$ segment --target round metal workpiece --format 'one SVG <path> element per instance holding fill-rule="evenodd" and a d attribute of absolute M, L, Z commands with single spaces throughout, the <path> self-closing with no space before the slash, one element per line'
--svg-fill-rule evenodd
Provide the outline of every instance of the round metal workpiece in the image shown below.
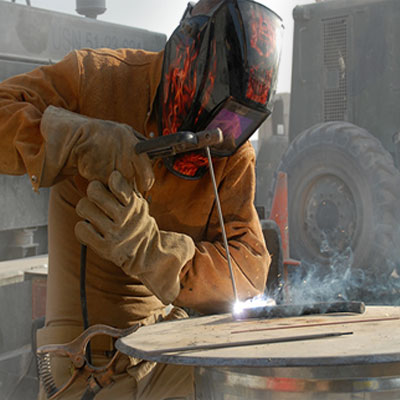
<path fill-rule="evenodd" d="M 379 399 L 398 399 L 400 395 L 400 307 L 368 307 L 364 314 L 335 314 L 294 317 L 290 318 L 234 320 L 230 314 L 217 315 L 162 323 L 143 327 L 133 334 L 118 340 L 117 348 L 128 355 L 164 363 L 191 365 L 196 366 L 196 398 L 209 400 L 230 399 L 326 399 L 352 399 L 355 393 L 362 393 L 365 399 L 371 399 L 379 393 Z"/>

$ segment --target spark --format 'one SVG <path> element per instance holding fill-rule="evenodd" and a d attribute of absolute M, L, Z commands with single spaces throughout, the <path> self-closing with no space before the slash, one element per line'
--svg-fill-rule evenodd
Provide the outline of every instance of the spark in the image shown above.
<path fill-rule="evenodd" d="M 259 295 L 255 297 L 242 302 L 243 301 L 238 301 L 234 304 L 233 309 L 233 314 L 236 315 L 240 315 L 244 310 L 259 307 L 271 306 L 275 306 L 276 304 L 275 300 L 274 299 L 270 297 L 266 297 L 265 295 Z"/>

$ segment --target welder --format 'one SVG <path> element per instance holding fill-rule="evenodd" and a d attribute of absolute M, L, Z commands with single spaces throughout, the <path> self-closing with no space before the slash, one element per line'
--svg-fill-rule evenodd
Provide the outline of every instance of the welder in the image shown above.
<path fill-rule="evenodd" d="M 134 148 L 139 141 L 184 130 L 195 132 L 207 128 L 222 127 L 226 141 L 211 150 L 239 298 L 243 301 L 264 291 L 270 260 L 253 203 L 255 187 L 255 152 L 247 139 L 269 115 L 278 71 L 282 25 L 279 17 L 266 7 L 249 0 L 201 0 L 195 4 L 189 4 L 179 25 L 168 41 L 164 51 L 157 53 L 128 49 L 112 50 L 106 49 L 73 51 L 57 64 L 38 68 L 29 73 L 13 77 L 0 84 L 0 173 L 17 175 L 28 173 L 34 190 L 51 186 L 49 210 L 49 266 L 45 328 L 38 331 L 38 345 L 70 342 L 83 331 L 83 323 L 80 308 L 80 283 L 79 262 L 82 243 L 88 246 L 86 286 L 87 303 L 90 325 L 100 323 L 119 328 L 129 327 L 135 323 L 152 324 L 163 319 L 169 304 L 203 314 L 230 311 L 233 300 L 232 287 L 218 219 L 207 157 L 202 150 L 172 156 L 152 162 L 146 154 L 137 155 Z M 121 355 L 113 384 L 101 391 L 95 399 L 146 399 L 191 398 L 193 391 L 192 368 L 151 363 Z M 114 343 L 109 337 L 90 343 L 95 362 L 103 362 L 113 355 Z M 52 359 L 52 369 L 58 385 L 64 383 L 71 373 L 69 360 Z M 87 383 L 82 380 L 71 386 L 60 399 L 80 399 Z M 185 315 L 175 309 L 170 316 Z"/>

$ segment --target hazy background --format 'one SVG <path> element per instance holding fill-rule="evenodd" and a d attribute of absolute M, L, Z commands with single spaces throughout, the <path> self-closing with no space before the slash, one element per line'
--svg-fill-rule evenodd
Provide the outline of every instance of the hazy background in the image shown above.
<path fill-rule="evenodd" d="M 145 29 L 164 33 L 169 37 L 177 25 L 186 7 L 188 0 L 106 0 L 107 11 L 102 15 L 98 17 L 99 20 L 111 22 Z M 291 59 L 292 49 L 293 25 L 292 11 L 295 6 L 299 4 L 305 4 L 313 2 L 313 0 L 259 0 L 259 2 L 270 8 L 278 14 L 283 20 L 285 27 L 285 33 L 282 58 L 279 78 L 278 83 L 278 92 L 290 92 Z M 76 5 L 75 0 L 31 0 L 31 6 L 63 12 L 76 15 L 75 9 Z M 16 0 L 17 3 L 25 4 L 25 0 Z"/>

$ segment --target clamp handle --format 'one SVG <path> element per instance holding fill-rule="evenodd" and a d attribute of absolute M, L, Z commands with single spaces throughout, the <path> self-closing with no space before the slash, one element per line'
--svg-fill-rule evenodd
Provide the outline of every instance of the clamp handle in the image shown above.
<path fill-rule="evenodd" d="M 76 379 L 79 375 L 85 372 L 89 374 L 97 374 L 105 380 L 110 376 L 107 372 L 111 371 L 114 363 L 119 352 L 118 351 L 106 365 L 102 366 L 95 366 L 88 362 L 86 358 L 86 349 L 91 339 L 96 336 L 101 335 L 107 335 L 114 338 L 120 338 L 130 334 L 138 330 L 141 325 L 136 324 L 129 328 L 125 329 L 118 329 L 106 325 L 98 324 L 90 327 L 79 335 L 75 340 L 65 344 L 54 344 L 44 345 L 38 348 L 37 352 L 39 372 L 39 377 L 44 387 L 48 399 L 53 400 L 63 393 Z M 57 387 L 51 370 L 50 355 L 62 357 L 69 357 L 75 367 L 74 372 L 70 379 L 62 387 Z"/>

